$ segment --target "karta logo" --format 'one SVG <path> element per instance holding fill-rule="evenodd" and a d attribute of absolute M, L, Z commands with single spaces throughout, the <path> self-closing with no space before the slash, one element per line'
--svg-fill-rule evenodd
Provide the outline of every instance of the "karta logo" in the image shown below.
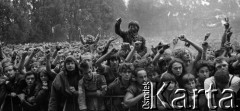
<path fill-rule="evenodd" d="M 182 95 L 173 99 L 172 100 L 170 103 L 166 101 L 163 100 L 164 95 L 163 95 L 167 89 L 170 83 L 170 81 L 168 84 L 164 83 L 163 84 L 160 89 L 157 89 L 157 91 L 156 95 L 154 95 L 154 91 L 153 84 L 150 82 L 146 82 L 142 85 L 144 86 L 143 93 L 144 91 L 144 97 L 142 109 L 156 109 L 157 104 L 156 103 L 157 100 L 161 102 L 161 103 L 164 107 L 165 108 L 170 110 L 177 109 L 181 110 L 182 109 L 199 110 L 199 107 L 197 103 L 199 103 L 199 95 L 203 93 L 207 100 L 207 102 L 208 108 L 212 110 L 217 110 L 215 109 L 220 108 L 226 110 L 230 109 L 234 109 L 238 106 L 235 105 L 235 92 L 231 89 L 224 89 L 219 95 L 217 89 L 213 89 L 213 84 L 210 84 L 210 87 L 206 91 L 203 89 L 193 89 L 192 99 L 192 103 L 189 102 L 189 96 L 188 91 L 187 91 L 184 89 L 176 89 L 176 91 L 174 93 L 176 96 L 177 94 Z M 218 101 L 218 103 L 213 103 L 213 99 L 214 101 L 217 95 L 218 97 L 220 94 L 221 98 Z M 178 104 L 180 102 L 183 104 Z"/>

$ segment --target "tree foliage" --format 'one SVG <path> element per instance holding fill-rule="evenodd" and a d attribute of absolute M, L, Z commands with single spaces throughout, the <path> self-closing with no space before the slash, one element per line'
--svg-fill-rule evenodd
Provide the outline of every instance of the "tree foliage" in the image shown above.
<path fill-rule="evenodd" d="M 79 30 L 80 28 L 83 34 L 88 34 L 97 35 L 99 27 L 105 32 L 112 32 L 112 26 L 115 21 L 114 7 L 120 4 L 114 4 L 114 0 L 0 0 L 0 23 L 1 25 L 0 30 L 0 34 L 1 40 L 9 43 L 20 43 L 29 42 L 66 41 L 68 36 L 70 40 L 78 40 L 79 34 Z"/>

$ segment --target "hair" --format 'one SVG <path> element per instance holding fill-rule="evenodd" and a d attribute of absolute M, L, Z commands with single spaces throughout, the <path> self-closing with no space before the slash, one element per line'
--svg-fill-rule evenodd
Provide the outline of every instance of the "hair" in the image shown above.
<path fill-rule="evenodd" d="M 117 60 L 118 60 L 120 64 L 121 59 L 120 58 L 117 54 L 115 54 L 111 56 L 107 59 L 107 63 L 106 63 L 109 67 L 110 65 L 110 61 Z"/>
<path fill-rule="evenodd" d="M 7 61 L 8 62 L 3 62 L 2 65 L 2 71 L 5 72 L 5 68 L 10 67 L 8 66 L 12 66 L 14 71 L 17 71 L 17 68 L 15 67 L 14 66 L 12 63 Z"/>
<path fill-rule="evenodd" d="M 160 80 L 162 82 L 170 81 L 177 82 L 175 77 L 171 74 L 170 73 L 166 73 L 164 74 L 163 74 Z"/>
<path fill-rule="evenodd" d="M 137 77 L 137 74 L 138 72 L 143 70 L 146 71 L 144 68 L 136 68 L 133 74 L 133 75 Z"/>
<path fill-rule="evenodd" d="M 40 62 L 34 62 L 31 64 L 31 68 L 36 65 L 39 66 L 40 66 Z"/>
<path fill-rule="evenodd" d="M 131 21 L 130 23 L 129 21 L 128 28 L 132 25 L 137 26 L 138 29 L 136 30 L 139 31 L 140 27 L 138 22 L 136 21 Z"/>
<path fill-rule="evenodd" d="M 167 72 L 171 74 L 173 74 L 172 69 L 172 65 L 175 63 L 180 63 L 182 66 L 182 71 L 183 69 L 181 76 L 186 73 L 185 65 L 184 64 L 182 60 L 177 58 L 175 58 L 171 60 L 169 64 Z"/>
<path fill-rule="evenodd" d="M 70 62 L 74 62 L 75 65 L 74 74 L 79 75 L 79 65 L 76 59 L 72 56 L 69 56 L 65 59 L 64 64 L 64 71 L 66 74 L 70 72 L 66 69 L 66 64 Z"/>
<path fill-rule="evenodd" d="M 213 72 L 214 70 L 213 64 L 209 61 L 201 60 L 197 62 L 196 67 L 195 73 L 197 73 L 194 75 L 198 75 L 196 74 L 200 72 L 198 71 L 203 67 L 207 67 L 209 69 L 210 73 L 210 75 L 208 76 L 212 76 L 214 74 L 211 74 L 212 70 Z"/>
<path fill-rule="evenodd" d="M 214 66 L 215 68 L 216 64 L 223 63 L 225 60 L 228 64 L 228 62 L 227 58 L 223 57 L 219 57 L 215 58 L 214 62 Z"/>
<path fill-rule="evenodd" d="M 89 64 L 85 61 L 83 60 L 80 64 L 80 68 L 81 70 L 88 69 L 90 68 Z"/>
<path fill-rule="evenodd" d="M 192 54 L 190 50 L 185 48 L 178 48 L 180 49 L 175 49 L 173 52 L 173 57 L 178 58 L 182 60 L 183 60 L 184 53 L 185 55 L 187 50 L 190 54 L 192 58 Z"/>
<path fill-rule="evenodd" d="M 158 90 L 161 86 L 162 88 L 163 83 L 169 81 L 175 82 L 177 85 L 178 83 L 175 77 L 176 76 L 171 75 L 173 74 L 168 73 L 164 73 L 160 79 L 160 81 L 158 85 L 157 84 L 157 88 Z"/>
<path fill-rule="evenodd" d="M 30 71 L 26 73 L 25 76 L 25 80 L 26 78 L 27 77 L 31 75 L 34 75 L 36 81 L 37 79 L 36 74 Z"/>
<path fill-rule="evenodd" d="M 225 50 L 220 49 L 215 51 L 214 50 L 214 54 L 215 58 L 216 58 L 222 55 L 224 51 Z"/>
<path fill-rule="evenodd" d="M 45 67 L 41 67 L 39 71 L 39 80 L 42 73 L 43 74 L 47 76 L 50 81 L 52 81 L 54 78 L 53 79 L 47 71 Z"/>
<path fill-rule="evenodd" d="M 143 49 L 146 48 L 145 44 L 146 46 L 146 41 L 143 37 L 139 37 L 135 40 L 137 41 L 141 41 L 142 42 L 141 46 L 141 50 L 145 50 Z"/>
<path fill-rule="evenodd" d="M 134 67 L 132 63 L 122 63 L 119 65 L 118 72 L 120 73 L 128 70 L 133 71 L 134 71 Z"/>
<path fill-rule="evenodd" d="M 193 74 L 189 73 L 184 75 L 183 75 L 181 79 L 181 86 L 183 86 L 191 81 L 195 81 L 196 83 L 196 78 Z"/>
<path fill-rule="evenodd" d="M 168 67 L 165 68 L 165 66 L 168 66 L 172 59 L 171 57 L 163 58 L 163 59 L 161 59 L 158 61 L 158 69 L 157 69 L 159 71 L 159 73 L 161 73 L 161 74 L 167 71 L 167 70 Z M 165 68 L 165 69 L 164 68 Z"/>

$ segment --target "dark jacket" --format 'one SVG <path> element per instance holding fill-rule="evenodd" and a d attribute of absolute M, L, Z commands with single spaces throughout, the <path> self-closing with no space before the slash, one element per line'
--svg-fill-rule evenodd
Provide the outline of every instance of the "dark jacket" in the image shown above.
<path fill-rule="evenodd" d="M 143 39 L 145 38 L 139 35 L 135 36 L 133 36 L 133 34 L 131 32 L 127 31 L 122 31 L 120 28 L 120 24 L 118 21 L 115 25 L 115 33 L 121 37 L 122 37 L 123 41 L 124 42 L 128 42 L 126 43 L 132 44 L 132 42 L 134 42 L 138 39 L 142 39 L 143 40 L 143 44 L 145 47 L 145 41 L 147 40 Z"/>
<path fill-rule="evenodd" d="M 77 91 L 78 89 L 78 82 L 81 78 L 79 72 L 78 64 L 75 58 L 73 57 L 67 57 L 65 61 L 64 66 L 65 70 L 61 72 L 57 75 L 52 84 L 50 98 L 48 111 L 79 111 L 78 99 L 78 95 L 76 95 L 70 92 L 70 86 L 76 87 L 75 88 Z M 69 60 L 73 60 L 75 63 L 75 71 L 69 72 L 66 69 L 66 61 Z"/>
<path fill-rule="evenodd" d="M 2 109 L 3 107 L 2 111 L 11 111 L 13 109 L 15 111 L 21 111 L 22 107 L 21 109 L 21 103 L 20 99 L 16 96 L 17 97 L 12 97 L 9 95 L 13 92 L 17 94 L 17 95 L 21 93 L 21 91 L 26 85 L 24 79 L 24 77 L 18 74 L 17 73 L 15 79 L 11 81 L 6 84 L 4 84 L 0 85 L 1 91 L 0 90 L 1 101 L 3 97 L 4 99 L 5 97 L 5 102 L 3 106 L 2 105 L 3 102 L 1 103 Z"/>

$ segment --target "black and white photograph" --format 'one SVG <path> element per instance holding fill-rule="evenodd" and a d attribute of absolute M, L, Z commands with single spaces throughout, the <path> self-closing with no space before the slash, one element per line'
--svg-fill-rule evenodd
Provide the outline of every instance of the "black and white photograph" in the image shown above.
<path fill-rule="evenodd" d="M 0 111 L 240 111 L 240 0 L 0 0 Z"/>

